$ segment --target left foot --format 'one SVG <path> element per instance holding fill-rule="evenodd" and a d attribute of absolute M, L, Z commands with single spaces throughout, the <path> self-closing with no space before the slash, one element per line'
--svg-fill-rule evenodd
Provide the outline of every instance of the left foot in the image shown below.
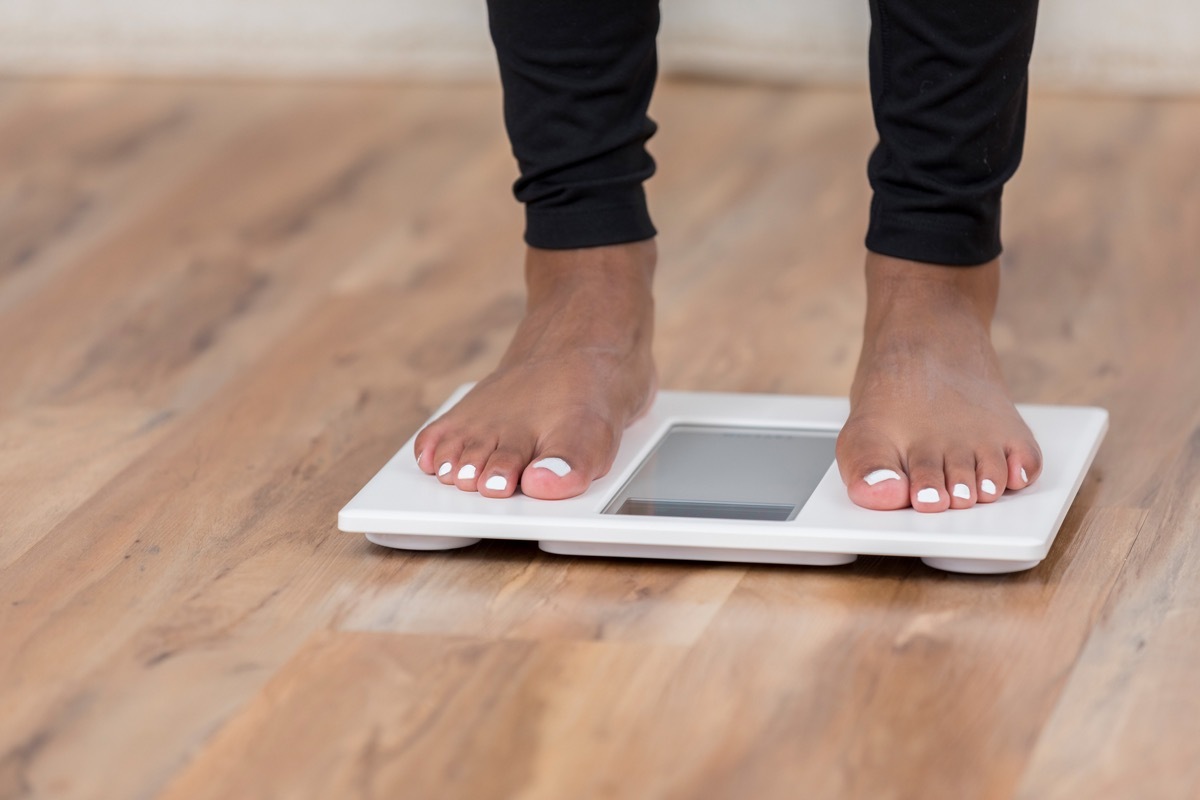
<path fill-rule="evenodd" d="M 863 347 L 851 391 L 851 413 L 837 440 L 837 461 L 851 501 L 865 508 L 887 510 L 911 507 L 928 513 L 995 501 L 1006 489 L 1019 490 L 1036 480 L 1043 464 L 1039 446 L 1010 398 L 989 336 L 999 288 L 999 260 L 975 267 L 948 267 L 908 261 L 869 253 L 866 266 L 868 298 Z"/>

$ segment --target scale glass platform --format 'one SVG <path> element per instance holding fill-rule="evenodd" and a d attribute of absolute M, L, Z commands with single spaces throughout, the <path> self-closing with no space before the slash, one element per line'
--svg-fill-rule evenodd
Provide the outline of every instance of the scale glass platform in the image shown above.
<path fill-rule="evenodd" d="M 1042 448 L 1045 467 L 1036 482 L 1019 492 L 1007 492 L 992 503 L 938 513 L 866 510 L 849 501 L 834 458 L 835 439 L 850 410 L 845 398 L 660 391 L 649 413 L 626 430 L 612 469 L 578 497 L 546 502 L 519 494 L 498 500 L 442 484 L 417 468 L 410 439 L 342 510 L 337 518 L 340 530 L 365 534 L 372 543 L 399 549 L 438 550 L 470 546 L 482 538 L 535 540 L 544 551 L 560 554 L 829 566 L 850 563 L 860 554 L 918 557 L 934 568 L 965 573 L 1004 573 L 1034 568 L 1046 555 L 1108 428 L 1108 413 L 1102 408 L 1035 405 L 1017 406 Z M 430 419 L 439 417 L 469 391 L 470 385 L 461 386 Z"/>

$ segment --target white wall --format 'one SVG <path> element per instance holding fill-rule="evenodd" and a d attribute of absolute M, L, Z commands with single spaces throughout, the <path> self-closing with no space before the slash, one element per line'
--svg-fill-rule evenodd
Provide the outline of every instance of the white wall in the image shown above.
<path fill-rule="evenodd" d="M 459 76 L 492 75 L 493 69 L 483 0 L 116 0 L 0 0 L 0 72 L 45 73 L 88 71 L 145 74 L 295 75 L 404 75 L 412 73 Z"/>
<path fill-rule="evenodd" d="M 493 77 L 495 68 L 487 36 L 484 0 L 210 0 L 188 3 L 165 0 L 0 0 L 0 72 L 34 74 L 78 72 L 144 74 Z M 866 0 L 665 0 L 661 47 L 664 70 L 771 79 L 859 82 L 865 78 Z M 1035 84 L 1044 88 L 1128 89 L 1155 92 L 1200 92 L 1200 0 L 1045 0 L 1042 7 L 1034 69 Z"/>

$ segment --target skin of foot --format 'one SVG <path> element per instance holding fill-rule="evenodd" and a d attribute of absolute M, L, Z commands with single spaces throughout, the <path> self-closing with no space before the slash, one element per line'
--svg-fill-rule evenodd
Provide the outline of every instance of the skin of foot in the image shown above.
<path fill-rule="evenodd" d="M 654 239 L 628 244 L 566 250 L 527 249 L 525 268 L 527 291 L 526 313 L 498 367 L 451 409 L 418 433 L 414 447 L 418 468 L 445 484 L 494 498 L 510 497 L 518 488 L 526 495 L 543 499 L 561 499 L 578 495 L 611 468 L 623 430 L 649 408 L 658 386 L 651 350 L 654 318 L 652 283 L 657 256 Z"/>
<path fill-rule="evenodd" d="M 851 413 L 837 440 L 837 463 L 851 501 L 868 509 L 889 510 L 910 507 L 923 512 L 937 512 L 993 502 L 1006 490 L 1021 490 L 1036 480 L 1042 469 L 1042 451 L 1010 399 L 989 334 L 999 290 L 999 260 L 973 267 L 950 267 L 920 263 L 870 253 L 866 260 L 867 302 L 863 345 L 851 392 Z"/>

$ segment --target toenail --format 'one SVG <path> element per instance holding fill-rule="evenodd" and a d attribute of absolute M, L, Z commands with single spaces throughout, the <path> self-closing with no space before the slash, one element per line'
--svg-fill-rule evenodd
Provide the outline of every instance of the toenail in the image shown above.
<path fill-rule="evenodd" d="M 936 488 L 927 488 L 920 490 L 917 494 L 917 501 L 923 503 L 937 503 L 940 499 L 940 494 Z"/>
<path fill-rule="evenodd" d="M 542 468 L 550 471 L 560 478 L 565 476 L 571 472 L 571 467 L 563 459 L 556 457 L 549 457 L 540 460 L 532 465 L 535 468 Z"/>
<path fill-rule="evenodd" d="M 451 463 L 447 461 L 442 464 L 439 468 L 438 472 L 438 476 L 443 476 L 447 474 L 451 471 L 452 467 Z"/>
<path fill-rule="evenodd" d="M 507 480 L 505 477 L 498 475 L 494 475 L 486 481 L 485 486 L 488 490 L 495 491 L 504 491 L 507 487 Z"/>
<path fill-rule="evenodd" d="M 473 479 L 476 475 L 476 466 L 468 464 L 460 468 L 457 474 L 457 478 L 461 480 L 466 480 Z"/>
<path fill-rule="evenodd" d="M 416 461 L 419 466 L 423 455 L 423 451 L 416 456 Z"/>
<path fill-rule="evenodd" d="M 996 486 L 994 482 L 989 479 L 985 479 L 981 481 L 980 487 L 982 492 L 991 495 L 996 495 Z"/>
<path fill-rule="evenodd" d="M 1026 470 L 1022 467 L 1020 471 L 1020 474 L 1022 482 L 1028 482 L 1028 478 L 1027 475 Z"/>
<path fill-rule="evenodd" d="M 872 486 L 886 480 L 900 480 L 901 476 L 893 470 L 887 469 L 879 469 L 865 476 L 864 481 Z"/>
<path fill-rule="evenodd" d="M 962 499 L 970 499 L 970 488 L 965 484 L 959 483 L 954 485 L 953 493 L 955 497 Z"/>

